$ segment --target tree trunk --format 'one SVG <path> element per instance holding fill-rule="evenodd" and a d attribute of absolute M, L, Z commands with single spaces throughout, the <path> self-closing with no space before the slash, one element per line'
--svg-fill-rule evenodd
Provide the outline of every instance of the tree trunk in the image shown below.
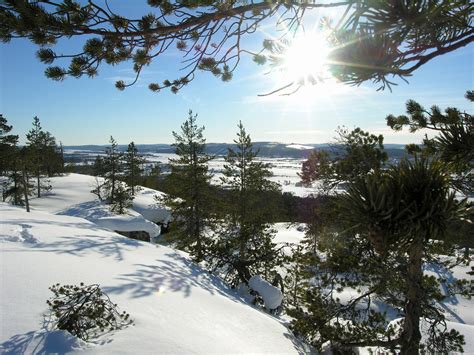
<path fill-rule="evenodd" d="M 37 177 L 37 197 L 40 198 L 41 196 L 41 190 L 40 179 L 40 175 L 38 172 Z"/>
<path fill-rule="evenodd" d="M 30 212 L 29 200 L 28 196 L 28 192 L 29 186 L 28 188 L 29 182 L 28 176 L 25 168 L 23 171 L 23 192 L 24 194 L 26 211 L 29 212 Z"/>
<path fill-rule="evenodd" d="M 401 353 L 410 355 L 415 354 L 419 354 L 420 343 L 421 339 L 420 325 L 421 311 L 421 302 L 424 295 L 422 284 L 423 271 L 422 270 L 423 246 L 423 238 L 418 237 L 412 243 L 409 251 L 407 273 L 406 278 L 407 288 L 404 325 L 401 340 Z"/>

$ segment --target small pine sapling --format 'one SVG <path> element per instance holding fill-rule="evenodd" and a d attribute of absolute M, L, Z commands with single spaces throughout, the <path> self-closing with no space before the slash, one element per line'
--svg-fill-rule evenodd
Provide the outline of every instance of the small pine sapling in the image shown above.
<path fill-rule="evenodd" d="M 55 320 L 55 324 L 58 329 L 65 330 L 83 340 L 87 341 L 92 337 L 96 337 L 107 332 L 121 329 L 129 325 L 133 325 L 133 321 L 128 313 L 124 311 L 120 313 L 117 308 L 117 304 L 112 303 L 110 299 L 100 288 L 98 284 L 86 285 L 81 282 L 79 286 L 75 285 L 61 285 L 58 283 L 49 288 L 55 296 L 47 301 Z"/>

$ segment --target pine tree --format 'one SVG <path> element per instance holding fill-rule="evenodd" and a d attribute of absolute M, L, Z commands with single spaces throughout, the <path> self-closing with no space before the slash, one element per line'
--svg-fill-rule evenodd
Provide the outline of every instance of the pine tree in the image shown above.
<path fill-rule="evenodd" d="M 326 151 L 314 151 L 310 156 L 303 164 L 302 171 L 299 175 L 306 186 L 316 181 L 322 182 L 323 190 L 327 192 L 333 189 L 342 183 L 348 183 L 358 177 L 382 168 L 389 157 L 384 150 L 383 139 L 382 135 L 375 135 L 358 128 L 356 128 L 349 132 L 345 127 L 341 127 L 335 132 L 339 135 L 336 141 L 332 146 L 332 156 Z"/>
<path fill-rule="evenodd" d="M 118 214 L 126 214 L 128 208 L 132 206 L 133 195 L 131 195 L 130 190 L 126 188 L 122 182 L 118 182 L 116 188 L 113 202 L 111 204 L 111 211 L 112 211 Z"/>
<path fill-rule="evenodd" d="M 109 203 L 113 204 L 115 201 L 115 195 L 117 187 L 119 183 L 119 176 L 123 170 L 123 166 L 122 161 L 123 155 L 118 149 L 118 145 L 114 138 L 111 136 L 109 141 L 110 147 L 106 148 L 106 155 L 104 159 L 104 174 L 105 182 L 104 187 L 107 193 L 107 198 Z"/>
<path fill-rule="evenodd" d="M 103 194 L 103 190 L 106 182 L 104 181 L 103 176 L 105 176 L 106 170 L 104 158 L 99 155 L 97 155 L 92 166 L 92 173 L 95 177 L 93 190 L 92 188 L 91 193 L 95 194 L 99 199 L 102 202 L 104 198 Z"/>
<path fill-rule="evenodd" d="M 173 132 L 175 141 L 173 145 L 178 158 L 169 160 L 170 173 L 167 178 L 167 183 L 169 187 L 169 195 L 162 200 L 171 211 L 175 226 L 170 236 L 179 248 L 186 250 L 198 261 L 202 261 L 210 240 L 208 236 L 213 223 L 209 204 L 211 204 L 210 187 L 210 181 L 212 177 L 208 170 L 208 162 L 214 157 L 205 153 L 206 142 L 203 135 L 204 127 L 198 127 L 196 120 L 197 116 L 190 109 L 188 118 L 181 126 L 181 133 Z"/>
<path fill-rule="evenodd" d="M 237 139 L 233 141 L 236 145 L 235 149 L 229 148 L 225 161 L 222 182 L 224 188 L 228 190 L 227 200 L 223 207 L 226 222 L 222 225 L 218 242 L 215 248 L 217 256 L 214 261 L 215 268 L 226 268 L 228 279 L 237 284 L 238 280 L 246 283 L 253 274 L 262 274 L 266 278 L 270 277 L 273 272 L 278 259 L 275 245 L 272 241 L 274 233 L 270 226 L 275 210 L 275 206 L 267 194 L 278 190 L 278 186 L 268 179 L 273 175 L 268 164 L 256 161 L 258 152 L 253 149 L 251 139 L 240 121 L 238 128 Z"/>
<path fill-rule="evenodd" d="M 456 292 L 467 295 L 469 291 L 461 282 L 439 279 L 422 273 L 422 264 L 427 261 L 438 267 L 449 267 L 456 263 L 438 260 L 437 254 L 448 255 L 453 252 L 446 237 L 451 222 L 461 219 L 472 219 L 472 209 L 466 201 L 458 202 L 450 188 L 446 166 L 438 161 L 418 159 L 412 162 L 406 160 L 385 170 L 375 170 L 366 175 L 362 175 L 349 182 L 347 192 L 332 198 L 325 209 L 324 224 L 326 228 L 319 232 L 315 251 L 308 249 L 303 256 L 299 290 L 302 306 L 290 308 L 289 313 L 294 319 L 292 327 L 317 347 L 327 340 L 347 351 L 350 346 L 379 346 L 406 354 L 415 354 L 424 349 L 430 352 L 462 351 L 463 338 L 457 331 L 446 331 L 444 312 L 436 303 Z M 385 313 L 370 307 L 375 301 L 402 312 L 401 331 L 389 326 Z M 353 299 L 340 301 L 338 292 L 348 287 L 358 291 Z M 421 343 L 420 321 L 423 317 L 429 325 L 428 339 L 425 345 Z M 441 288 L 447 290 L 445 295 L 439 292 Z"/>
<path fill-rule="evenodd" d="M 94 176 L 104 176 L 106 171 L 105 168 L 105 160 L 102 156 L 98 155 L 97 155 L 92 166 L 92 172 Z"/>
<path fill-rule="evenodd" d="M 405 126 L 409 128 L 410 132 L 415 132 L 421 130 L 429 130 L 437 135 L 429 139 L 426 134 L 421 145 L 411 144 L 406 147 L 409 153 L 427 156 L 433 156 L 441 160 L 446 163 L 452 173 L 451 176 L 453 187 L 467 194 L 474 192 L 474 116 L 468 113 L 453 107 L 449 107 L 442 111 L 438 106 L 434 105 L 428 110 L 414 100 L 409 100 L 406 104 L 406 111 L 407 115 L 398 115 L 400 116 L 389 115 L 386 117 L 387 125 L 395 131 L 401 131 Z M 465 96 L 470 102 L 474 102 L 474 91 L 467 91 Z"/>
<path fill-rule="evenodd" d="M 29 181 L 29 176 L 32 166 L 27 147 L 20 148 L 17 146 L 18 140 L 18 136 L 5 134 L 11 131 L 12 127 L 7 124 L 7 119 L 0 115 L 0 172 L 7 175 L 8 180 L 3 184 L 2 191 L 2 197 L 3 201 L 9 200 L 13 205 L 25 206 L 28 213 L 30 211 L 29 202 L 29 197 L 31 193 L 32 186 Z"/>
<path fill-rule="evenodd" d="M 57 172 L 60 161 L 59 153 L 56 145 L 55 138 L 50 133 L 43 130 L 41 126 L 39 118 L 36 115 L 33 120 L 33 127 L 27 134 L 27 148 L 25 152 L 29 157 L 30 165 L 33 171 L 34 176 L 36 177 L 37 197 L 41 197 L 41 190 L 50 191 L 51 187 L 48 182 L 43 183 L 41 179 L 42 176 L 45 172 L 48 176 L 52 176 L 54 172 Z"/>
<path fill-rule="evenodd" d="M 18 142 L 18 135 L 7 134 L 12 130 L 12 126 L 7 124 L 7 119 L 0 113 L 0 176 L 9 171 L 14 161 L 14 157 L 16 146 Z"/>
<path fill-rule="evenodd" d="M 142 166 L 145 162 L 144 158 L 139 155 L 136 147 L 133 141 L 128 146 L 127 150 L 124 155 L 124 168 L 125 172 L 124 179 L 127 183 L 133 197 L 140 187 L 137 186 L 140 177 L 143 171 Z"/>
<path fill-rule="evenodd" d="M 146 66 L 175 50 L 175 43 L 182 54 L 183 61 L 194 65 L 184 65 L 186 69 L 177 76 L 149 83 L 149 89 L 155 92 L 169 88 L 174 94 L 197 77 L 197 70 L 209 71 L 224 81 L 229 81 L 243 54 L 253 52 L 256 64 L 285 65 L 285 54 L 302 23 L 319 28 L 321 37 L 328 37 L 328 44 L 333 47 L 327 64 L 329 72 L 340 82 L 356 85 L 371 81 L 383 88 L 393 86 L 393 77 L 407 78 L 422 66 L 440 56 L 459 49 L 474 41 L 472 34 L 473 7 L 470 1 L 354 1 L 350 0 L 310 1 L 190 1 L 148 0 L 148 6 L 128 17 L 112 4 L 104 6 L 103 1 L 93 0 L 82 2 L 68 0 L 48 1 L 44 0 L 26 1 L 3 1 L 0 10 L 0 38 L 2 42 L 25 38 L 39 46 L 37 58 L 49 66 L 45 72 L 47 77 L 59 81 L 67 77 L 96 76 L 101 66 L 129 63 L 137 75 L 128 82 L 117 80 L 116 87 L 122 90 L 138 82 L 138 78 Z M 283 23 L 291 24 L 275 38 L 265 38 L 262 51 L 254 50 L 255 43 L 249 37 L 258 36 L 258 27 L 264 23 L 278 27 L 265 32 L 272 33 Z M 306 82 L 313 84 L 321 82 L 308 73 L 310 80 L 295 80 L 282 87 L 292 93 Z M 337 10 L 326 15 L 320 27 L 314 19 L 321 9 L 329 7 Z M 70 53 L 63 54 L 52 49 L 64 40 L 70 40 Z M 203 43 L 196 46 L 197 38 Z"/>

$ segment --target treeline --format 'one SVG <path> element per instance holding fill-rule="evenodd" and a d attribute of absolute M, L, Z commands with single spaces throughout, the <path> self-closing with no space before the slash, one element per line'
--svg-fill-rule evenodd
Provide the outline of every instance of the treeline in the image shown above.
<path fill-rule="evenodd" d="M 50 132 L 43 130 L 38 117 L 34 117 L 33 122 L 33 126 L 30 131 L 26 134 L 26 143 L 23 147 L 18 145 L 19 136 L 11 134 L 12 126 L 8 124 L 7 119 L 0 114 L 0 176 L 3 176 L 2 187 L 2 201 L 9 201 L 15 205 L 24 206 L 28 212 L 30 211 L 29 202 L 29 196 L 35 195 L 39 198 L 43 192 L 52 190 L 48 178 L 61 173 L 64 169 L 64 158 L 62 146 L 57 144 L 55 139 Z"/>

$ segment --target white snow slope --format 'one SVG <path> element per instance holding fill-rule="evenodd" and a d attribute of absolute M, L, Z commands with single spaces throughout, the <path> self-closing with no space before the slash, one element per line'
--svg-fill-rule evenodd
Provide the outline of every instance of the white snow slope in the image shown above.
<path fill-rule="evenodd" d="M 0 353 L 8 354 L 66 352 L 72 350 L 89 353 L 130 354 L 174 353 L 295 353 L 303 351 L 300 344 L 290 335 L 286 327 L 267 314 L 257 310 L 242 301 L 218 279 L 196 266 L 185 254 L 169 248 L 132 240 L 102 228 L 84 219 L 35 211 L 27 213 L 20 209 L 2 204 L 0 206 L 1 287 L 0 308 Z M 98 283 L 121 309 L 128 311 L 137 325 L 112 333 L 96 344 L 85 344 L 63 332 L 45 331 L 44 316 L 48 310 L 46 301 L 52 294 L 47 288 L 56 283 L 78 285 L 81 281 L 87 284 Z"/>
<path fill-rule="evenodd" d="M 45 193 L 43 197 L 39 198 L 32 198 L 31 203 L 32 210 L 45 211 L 56 214 L 81 217 L 107 228 L 118 231 L 124 231 L 139 230 L 148 232 L 153 239 L 160 234 L 160 227 L 151 222 L 160 222 L 167 224 L 171 217 L 169 211 L 164 207 L 159 205 L 153 196 L 162 196 L 164 194 L 161 192 L 142 187 L 135 196 L 132 208 L 128 212 L 129 216 L 118 216 L 112 213 L 107 206 L 99 201 L 96 196 L 90 192 L 95 186 L 95 177 L 86 175 L 74 174 L 67 174 L 67 175 L 51 178 L 50 181 L 53 188 L 51 192 Z M 123 221 L 128 219 L 129 224 L 126 226 Z"/>

